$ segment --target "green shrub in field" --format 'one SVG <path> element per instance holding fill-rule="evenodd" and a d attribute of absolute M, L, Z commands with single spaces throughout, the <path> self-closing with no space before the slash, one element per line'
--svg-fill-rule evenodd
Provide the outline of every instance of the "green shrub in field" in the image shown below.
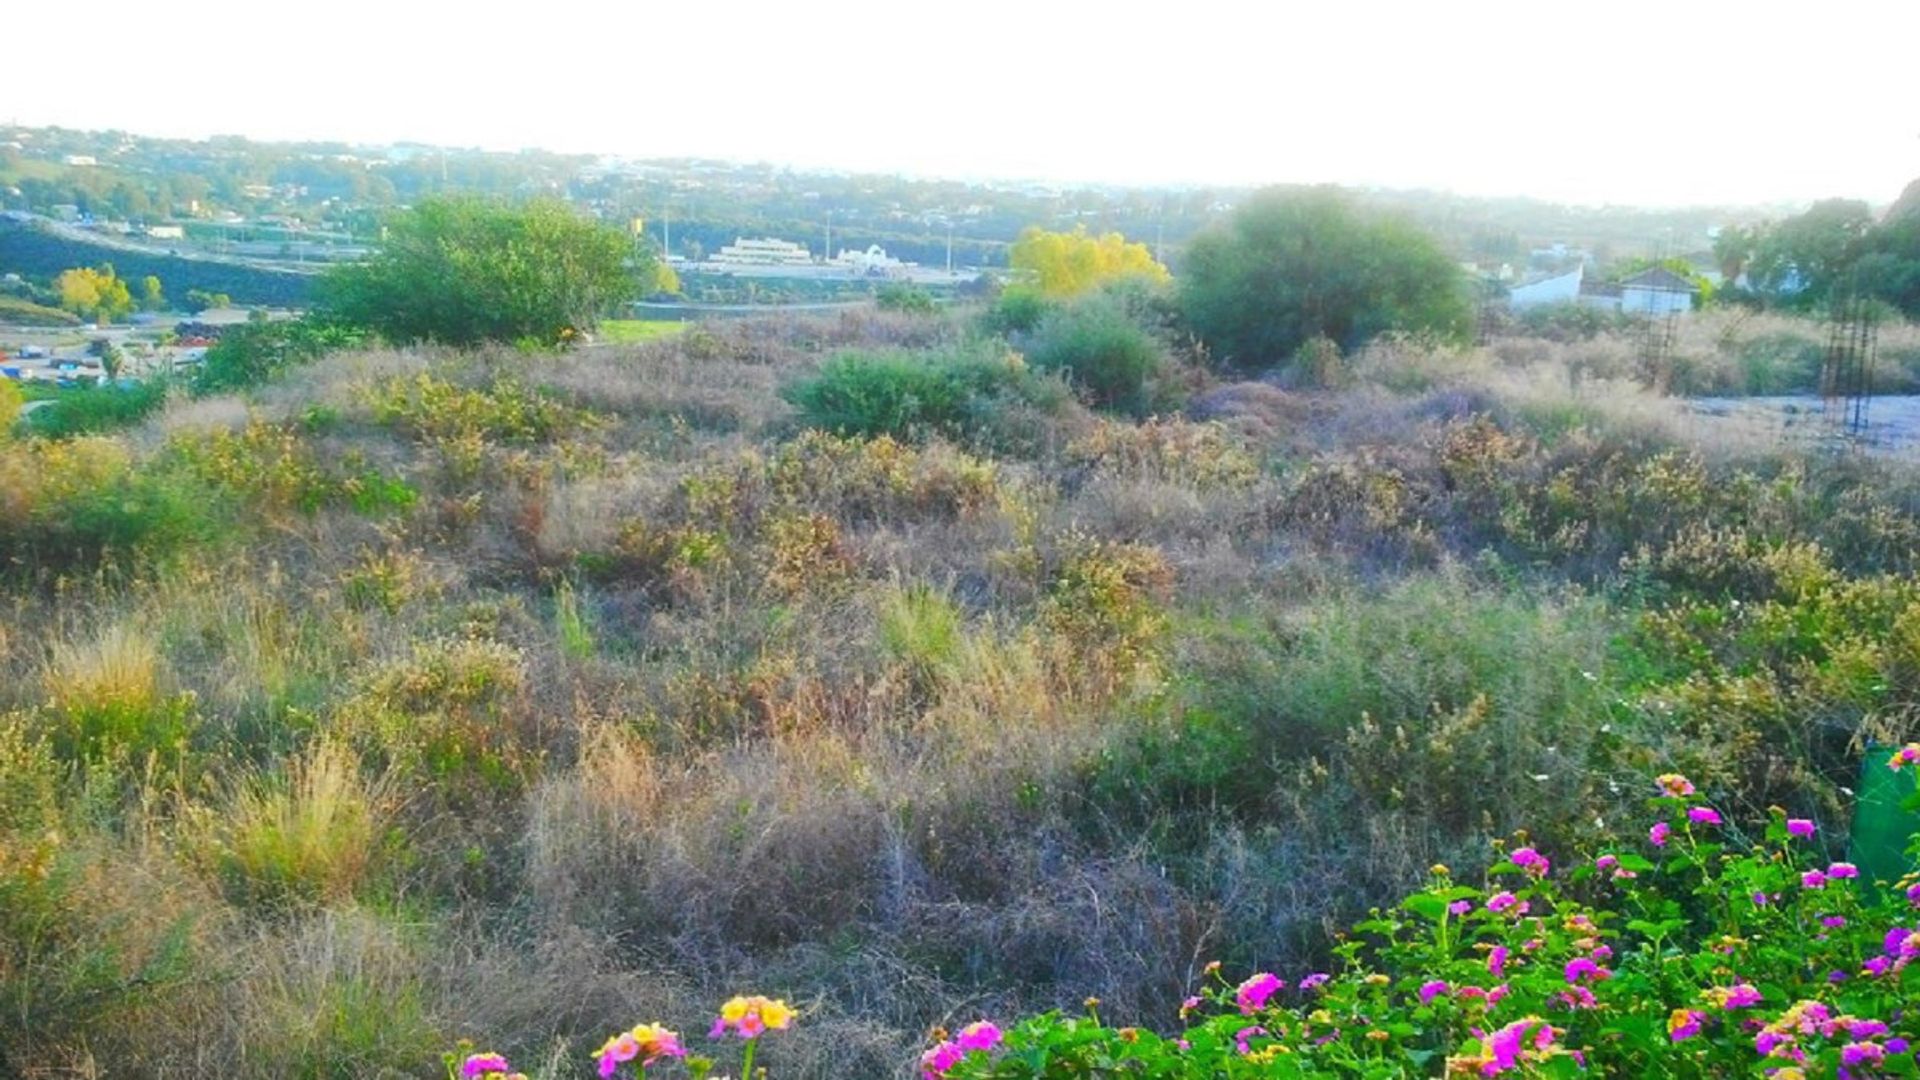
<path fill-rule="evenodd" d="M 875 294 L 876 305 L 880 310 L 920 315 L 931 315 L 937 310 L 937 305 L 932 295 L 924 289 L 913 285 L 892 283 L 882 286 Z"/>
<path fill-rule="evenodd" d="M 31 434 L 55 439 L 110 431 L 135 424 L 154 414 L 165 404 L 170 386 L 164 379 L 152 379 L 130 386 L 112 385 L 65 390 L 48 405 L 39 408 L 27 416 L 25 426 Z"/>
<path fill-rule="evenodd" d="M 1002 333 L 1025 333 L 1034 330 L 1054 306 L 1036 287 L 1015 284 L 1004 288 L 986 315 L 987 325 L 994 331 Z"/>
<path fill-rule="evenodd" d="M 235 494 L 258 510 L 314 512 L 326 506 L 345 505 L 367 514 L 411 506 L 417 494 L 399 478 L 387 476 L 369 466 L 356 450 L 335 463 L 297 430 L 256 421 L 239 431 L 220 430 L 177 437 L 168 445 L 172 461 L 206 486 Z"/>
<path fill-rule="evenodd" d="M 907 441 L 935 434 L 963 441 L 990 427 L 998 411 L 1019 406 L 1055 409 L 1063 396 L 1056 383 L 1033 374 L 1017 357 L 971 348 L 940 352 L 858 352 L 841 354 L 823 366 L 817 375 L 784 388 L 781 395 L 798 408 L 806 425 L 842 436 L 888 436 Z"/>
<path fill-rule="evenodd" d="M 125 446 L 107 439 L 88 437 L 56 442 L 37 440 L 0 444 L 0 566 L 53 567 L 84 565 L 109 557 L 158 556 L 219 537 L 225 525 L 217 498 L 190 478 L 134 461 Z"/>
<path fill-rule="evenodd" d="M 508 379 L 500 379 L 483 388 L 472 388 L 423 372 L 413 377 L 388 380 L 374 387 L 369 397 L 374 420 L 414 437 L 435 442 L 530 443 L 545 441 L 596 424 L 594 414 L 564 403 L 545 391 Z"/>
<path fill-rule="evenodd" d="M 368 340 L 362 331 L 307 319 L 257 322 L 227 328 L 218 341 L 208 349 L 191 385 L 195 395 L 234 392 L 271 381 L 296 367 L 309 363 L 332 351 L 356 347 Z"/>
<path fill-rule="evenodd" d="M 1035 328 L 1027 353 L 1036 369 L 1062 373 L 1096 407 L 1140 417 L 1155 410 L 1155 381 L 1167 364 L 1164 350 L 1156 339 L 1133 320 L 1118 300 L 1104 295 L 1087 298 L 1047 314 Z"/>

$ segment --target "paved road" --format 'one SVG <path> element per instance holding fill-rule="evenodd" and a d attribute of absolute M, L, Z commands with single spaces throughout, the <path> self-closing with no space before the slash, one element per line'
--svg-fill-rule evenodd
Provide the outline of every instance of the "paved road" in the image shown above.
<path fill-rule="evenodd" d="M 13 221 L 42 229 L 54 235 L 74 242 L 108 247 L 155 257 L 174 257 L 202 262 L 223 264 L 251 269 L 312 276 L 321 273 L 326 267 L 308 263 L 290 262 L 234 256 L 187 247 L 165 247 L 137 241 L 117 234 L 83 228 L 52 219 L 16 211 L 6 216 Z"/>

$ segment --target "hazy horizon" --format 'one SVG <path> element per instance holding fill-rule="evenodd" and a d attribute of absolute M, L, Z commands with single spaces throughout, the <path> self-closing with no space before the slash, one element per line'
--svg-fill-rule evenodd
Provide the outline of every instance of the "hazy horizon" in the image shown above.
<path fill-rule="evenodd" d="M 431 13 L 346 0 L 323 18 L 273 19 L 229 0 L 216 0 L 185 30 L 78 37 L 49 9 L 12 15 L 21 40 L 47 43 L 15 59 L 3 118 L 23 125 L 116 130 L 157 137 L 421 144 L 646 158 L 701 157 L 814 171 L 1117 186 L 1228 186 L 1314 182 L 1587 205 L 1764 206 L 1840 196 L 1887 204 L 1920 172 L 1920 125 L 1904 83 L 1906 45 L 1920 35 L 1920 6 L 1892 11 L 1859 2 L 1826 5 L 1818 24 L 1752 8 L 1674 10 L 1643 3 L 1549 11 L 1501 2 L 1461 15 L 1396 4 L 1248 15 L 1211 0 L 1170 9 L 1035 9 L 996 1 L 919 21 L 867 0 L 811 7 L 603 12 L 574 0 L 542 5 L 537 23 L 487 14 L 451 24 Z M 70 48 L 84 51 L 87 73 L 122 72 L 127 78 L 75 78 Z M 1859 36 L 1845 56 L 1821 44 L 1833 32 Z"/>

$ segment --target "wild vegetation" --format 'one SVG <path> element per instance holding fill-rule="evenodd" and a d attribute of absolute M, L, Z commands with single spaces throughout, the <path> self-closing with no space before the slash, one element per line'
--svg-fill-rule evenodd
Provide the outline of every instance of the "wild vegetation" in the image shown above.
<path fill-rule="evenodd" d="M 1822 1064 L 1863 1043 L 1897 1059 L 1902 983 L 1825 977 L 1904 960 L 1900 894 L 1863 888 L 1902 869 L 1844 863 L 1863 756 L 1920 729 L 1920 477 L 1895 461 L 1808 455 L 1692 421 L 1635 362 L 1630 336 L 1515 326 L 1474 347 L 1425 320 L 1362 311 L 1295 344 L 1221 353 L 1203 331 L 1208 295 L 1118 272 L 1070 295 L 1011 292 L 983 310 L 870 310 L 821 319 L 705 324 L 635 344 L 390 347 L 301 323 L 239 335 L 196 388 L 163 391 L 152 411 L 77 431 L 13 430 L 0 456 L 0 1072 L 167 1076 L 432 1077 L 446 1070 L 556 1077 L 653 1064 L 790 1077 L 983 1076 L 1426 1074 L 1511 1060 L 1527 1068 L 1715 1075 L 1756 1062 L 1733 1008 Z M 1280 342 L 1305 323 L 1277 283 L 1247 341 Z M 1221 234 L 1223 268 L 1257 263 L 1242 229 Z M 1302 996 L 1276 997 L 1279 973 L 1327 973 Z M 710 1039 L 674 1034 L 725 1000 Z M 1641 841 L 1651 794 L 1668 843 Z M 1846 881 L 1814 896 L 1800 873 Z"/>

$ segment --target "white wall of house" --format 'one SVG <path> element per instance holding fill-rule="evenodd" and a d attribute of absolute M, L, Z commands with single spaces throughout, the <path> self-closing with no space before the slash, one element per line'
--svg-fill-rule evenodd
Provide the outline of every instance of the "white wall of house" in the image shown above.
<path fill-rule="evenodd" d="M 1621 310 L 1634 314 L 1661 315 L 1677 312 L 1691 311 L 1692 293 L 1673 290 L 1627 286 L 1622 289 Z"/>
<path fill-rule="evenodd" d="M 1510 307 L 1518 309 L 1545 304 L 1571 302 L 1578 298 L 1584 269 L 1577 267 L 1568 273 L 1526 284 L 1513 287 L 1508 294 Z"/>

